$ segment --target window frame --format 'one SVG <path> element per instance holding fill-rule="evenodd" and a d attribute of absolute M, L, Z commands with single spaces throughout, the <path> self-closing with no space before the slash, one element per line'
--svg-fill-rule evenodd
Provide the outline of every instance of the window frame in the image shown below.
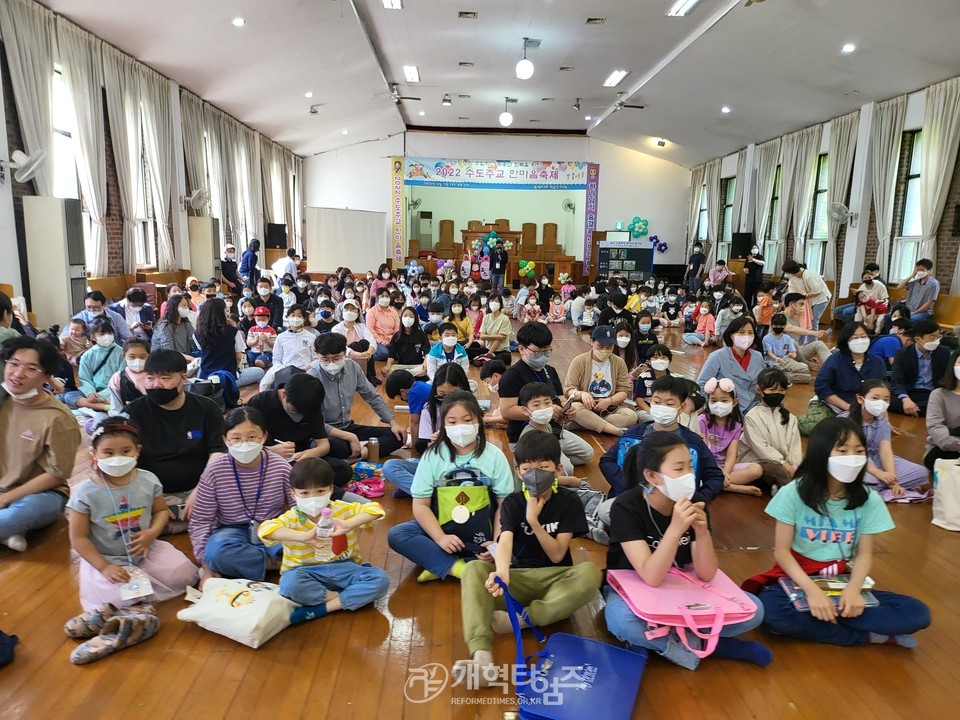
<path fill-rule="evenodd" d="M 728 261 L 732 244 L 733 222 L 733 207 L 736 188 L 736 175 L 728 178 L 723 178 L 721 182 L 726 182 L 720 219 L 720 232 L 718 236 L 717 259 Z"/>
<path fill-rule="evenodd" d="M 825 218 L 829 207 L 828 178 L 829 156 L 827 152 L 818 155 L 814 194 L 812 200 L 810 219 L 807 229 L 804 251 L 804 264 L 822 276 L 826 253 L 826 246 L 829 239 L 828 230 L 821 235 L 817 235 L 817 210 L 821 207 Z"/>
<path fill-rule="evenodd" d="M 705 182 L 701 188 L 700 203 L 697 225 L 697 239 L 705 246 L 708 238 L 709 222 L 709 215 L 707 193 L 707 187 Z"/>
<path fill-rule="evenodd" d="M 914 270 L 918 257 L 923 235 L 904 234 L 908 205 L 912 199 L 919 205 L 919 183 L 922 172 L 920 153 L 922 146 L 922 130 L 904 132 L 903 137 L 909 144 L 906 167 L 898 167 L 898 208 L 900 223 L 891 245 L 889 282 L 901 282 Z M 919 206 L 914 212 L 919 217 Z M 915 189 L 913 194 L 910 189 Z"/>
<path fill-rule="evenodd" d="M 781 177 L 782 166 L 778 164 L 776 171 L 772 197 L 770 203 L 770 209 L 768 221 L 764 236 L 763 253 L 765 260 L 765 270 L 769 267 L 771 274 L 775 274 L 775 268 L 777 267 L 780 243 L 779 239 L 774 237 L 774 233 L 778 231 L 778 224 Z"/>

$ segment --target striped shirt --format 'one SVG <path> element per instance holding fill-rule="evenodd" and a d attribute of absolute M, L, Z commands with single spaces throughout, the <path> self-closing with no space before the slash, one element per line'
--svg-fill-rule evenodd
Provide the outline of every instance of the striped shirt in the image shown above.
<path fill-rule="evenodd" d="M 362 562 L 357 540 L 357 530 L 348 530 L 344 535 L 330 538 L 330 546 L 323 548 L 296 542 L 283 542 L 283 560 L 280 573 L 305 565 L 314 565 L 343 560 L 352 560 L 358 563 Z M 271 540 L 269 536 L 278 529 L 285 528 L 297 531 L 315 530 L 317 526 L 305 513 L 295 507 L 276 518 L 265 521 L 260 526 L 258 534 L 267 546 L 276 545 L 278 541 Z M 383 509 L 377 502 L 361 503 L 357 502 L 349 503 L 335 499 L 329 506 L 335 519 L 349 520 L 361 513 L 369 514 L 378 520 L 386 515 Z"/>
<path fill-rule="evenodd" d="M 260 486 L 260 465 L 245 469 L 237 465 L 228 453 L 209 462 L 201 476 L 196 492 L 196 500 L 189 524 L 189 533 L 196 559 L 203 563 L 203 553 L 208 539 L 214 530 L 227 526 L 247 527 L 252 520 L 259 523 L 283 513 L 292 503 L 289 463 L 277 454 L 263 451 L 263 482 L 257 499 Z"/>

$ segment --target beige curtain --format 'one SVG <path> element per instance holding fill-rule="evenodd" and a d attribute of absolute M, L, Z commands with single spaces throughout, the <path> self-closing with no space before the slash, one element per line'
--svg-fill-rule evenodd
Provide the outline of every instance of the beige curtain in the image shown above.
<path fill-rule="evenodd" d="M 722 160 L 718 158 L 706 163 L 705 172 L 705 182 L 707 190 L 708 226 L 708 239 L 710 246 L 706 267 L 710 268 L 715 264 L 717 256 L 717 246 L 719 239 L 719 221 L 721 201 L 720 194 L 720 177 Z"/>
<path fill-rule="evenodd" d="M 871 137 L 873 147 L 872 160 L 873 182 L 873 201 L 878 237 L 877 262 L 880 266 L 881 277 L 887 279 L 889 268 L 895 192 L 900 151 L 907 99 L 905 95 L 876 105 L 874 110 Z"/>
<path fill-rule="evenodd" d="M 168 221 L 170 214 L 173 183 L 174 134 L 170 105 L 171 84 L 168 80 L 143 64 L 139 65 L 141 94 L 140 101 L 142 115 L 144 147 L 151 180 L 150 184 L 157 231 L 157 264 L 160 272 L 170 272 L 179 269 L 173 249 L 171 230 Z"/>
<path fill-rule="evenodd" d="M 856 149 L 859 120 L 859 110 L 835 119 L 831 123 L 827 188 L 828 203 L 847 203 L 852 175 L 853 162 Z M 836 268 L 837 264 L 836 251 L 840 224 L 828 219 L 828 238 L 824 255 L 824 265 L 823 278 L 828 279 L 836 279 Z"/>
<path fill-rule="evenodd" d="M 693 245 L 698 239 L 698 220 L 700 211 L 701 197 L 706 171 L 706 163 L 693 168 L 691 176 L 690 195 L 690 201 L 688 214 L 687 237 L 687 258 L 691 254 Z"/>
<path fill-rule="evenodd" d="M 207 173 L 206 146 L 204 135 L 205 129 L 204 106 L 203 102 L 198 96 L 185 90 L 181 90 L 181 111 L 182 133 L 188 192 L 205 189 L 213 193 Z M 205 207 L 198 213 L 204 216 L 209 215 L 209 207 Z M 199 212 L 188 207 L 188 212 Z"/>
<path fill-rule="evenodd" d="M 929 258 L 936 264 L 936 237 L 946 202 L 960 144 L 960 77 L 927 87 L 921 147 L 920 208 L 923 237 L 919 253 L 919 258 Z"/>
<path fill-rule="evenodd" d="M 742 149 L 738 154 L 733 203 L 732 210 L 732 232 L 739 232 L 741 227 L 741 219 L 743 200 L 743 194 L 747 173 L 747 149 Z"/>
<path fill-rule="evenodd" d="M 799 262 L 804 262 L 805 254 L 805 236 L 809 222 L 813 195 L 816 183 L 817 164 L 821 142 L 822 126 L 818 124 L 797 133 L 795 176 L 793 184 L 793 215 L 794 243 L 793 257 Z"/>
<path fill-rule="evenodd" d="M 754 217 L 754 232 L 757 243 L 762 243 L 765 239 L 766 228 L 770 221 L 770 206 L 773 195 L 777 168 L 779 161 L 781 145 L 781 140 L 778 138 L 756 147 L 756 155 L 758 159 L 756 184 L 755 188 L 756 210 Z M 776 252 L 773 257 L 765 257 L 765 270 L 775 274 L 779 256 L 779 243 Z M 782 192 L 779 200 L 783 203 L 783 197 Z"/>

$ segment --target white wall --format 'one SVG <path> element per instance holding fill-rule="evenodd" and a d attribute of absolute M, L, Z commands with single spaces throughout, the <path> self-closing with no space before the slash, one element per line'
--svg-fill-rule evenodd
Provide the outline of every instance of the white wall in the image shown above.
<path fill-rule="evenodd" d="M 386 212 L 390 211 L 390 156 L 404 156 L 403 135 L 399 134 L 386 139 L 362 143 L 304 159 L 304 205 L 314 207 L 326 207 Z"/>
<path fill-rule="evenodd" d="M 414 132 L 406 132 L 406 155 L 410 157 L 426 157 L 511 160 L 538 160 L 587 161 L 588 138 L 580 136 L 527 136 L 489 134 L 475 135 Z"/>
<path fill-rule="evenodd" d="M 685 263 L 686 214 L 689 198 L 690 170 L 665 160 L 591 138 L 589 142 L 588 162 L 600 164 L 599 200 L 597 230 L 614 229 L 616 220 L 625 222 L 625 227 L 636 214 L 649 221 L 649 232 L 668 244 L 668 252 L 655 254 L 657 264 Z"/>

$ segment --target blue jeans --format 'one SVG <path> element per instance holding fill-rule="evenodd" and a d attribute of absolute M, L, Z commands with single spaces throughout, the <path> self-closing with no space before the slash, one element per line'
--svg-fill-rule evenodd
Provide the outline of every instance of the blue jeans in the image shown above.
<path fill-rule="evenodd" d="M 56 522 L 58 518 L 62 516 L 67 498 L 61 493 L 53 490 L 49 490 L 44 492 L 32 494 L 15 501 L 6 507 L 0 510 L 0 539 L 5 539 L 12 536 L 25 535 L 28 531 L 43 528 Z"/>
<path fill-rule="evenodd" d="M 384 596 L 389 587 L 389 577 L 383 569 L 374 567 L 367 563 L 359 564 L 351 560 L 343 560 L 322 564 L 300 566 L 284 572 L 279 581 L 280 594 L 301 605 L 317 605 L 326 601 L 328 589 L 338 592 L 342 607 L 347 610 L 356 610 Z"/>
<path fill-rule="evenodd" d="M 258 384 L 260 380 L 264 377 L 265 372 L 262 368 L 256 367 L 247 367 L 238 371 L 238 377 L 237 379 L 238 387 L 242 387 L 253 384 Z"/>
<path fill-rule="evenodd" d="M 606 624 L 609 632 L 625 643 L 650 650 L 682 667 L 692 670 L 699 665 L 700 659 L 684 645 L 674 631 L 662 637 L 647 640 L 646 633 L 649 628 L 648 623 L 636 615 L 612 587 L 605 585 L 602 591 L 606 602 L 605 613 Z M 764 621 L 764 606 L 756 597 L 746 594 L 756 602 L 758 609 L 756 615 L 750 620 L 724 626 L 721 631 L 721 637 L 736 637 L 757 627 Z M 687 633 L 688 638 L 695 637 L 692 633 Z"/>
<path fill-rule="evenodd" d="M 705 334 L 701 333 L 694 333 L 683 333 L 682 338 L 683 342 L 693 345 L 697 345 L 701 343 L 705 340 Z"/>
<path fill-rule="evenodd" d="M 699 277 L 690 277 L 688 281 L 688 288 L 690 293 L 696 295 L 694 294 L 698 293 L 702 285 L 702 279 Z"/>
<path fill-rule="evenodd" d="M 371 359 L 378 361 L 382 361 L 387 359 L 389 354 L 389 348 L 388 346 L 377 343 L 376 349 Z"/>
<path fill-rule="evenodd" d="M 915 323 L 921 320 L 931 319 L 933 313 L 930 311 L 924 311 L 922 312 L 912 313 L 910 317 L 911 323 Z"/>
<path fill-rule="evenodd" d="M 391 459 L 386 462 L 382 469 L 383 478 L 405 492 L 409 495 L 419 460 L 415 459 L 411 460 L 401 460 Z"/>
<path fill-rule="evenodd" d="M 86 394 L 81 391 L 78 390 L 74 391 L 69 391 L 62 393 L 59 397 L 61 401 L 71 409 L 76 409 L 76 402 L 80 399 L 86 397 Z"/>
<path fill-rule="evenodd" d="M 493 296 L 499 295 L 502 290 L 504 286 L 504 274 L 491 274 L 492 292 L 491 290 Z"/>
<path fill-rule="evenodd" d="M 456 562 L 461 557 L 447 553 L 441 548 L 429 537 L 415 519 L 392 527 L 388 534 L 388 544 L 391 549 L 441 578 L 445 578 Z M 469 554 L 463 559 L 473 559 L 475 555 Z"/>
<path fill-rule="evenodd" d="M 856 305 L 852 303 L 839 306 L 835 308 L 833 313 L 834 317 L 840 320 L 845 324 L 853 321 L 856 309 Z"/>
<path fill-rule="evenodd" d="M 877 607 L 865 608 L 862 614 L 855 618 L 836 617 L 836 623 L 820 621 L 810 613 L 797 611 L 779 585 L 773 584 L 764 588 L 759 595 L 766 614 L 765 621 L 767 628 L 773 633 L 811 641 L 845 646 L 862 645 L 869 642 L 871 632 L 883 635 L 909 635 L 929 626 L 931 619 L 930 610 L 924 603 L 911 597 L 885 591 L 872 591 L 880 603 Z"/>
<path fill-rule="evenodd" d="M 226 526 L 214 530 L 210 536 L 204 549 L 204 564 L 212 570 L 228 578 L 240 578 L 261 581 L 265 578 L 267 560 L 279 561 L 282 557 L 282 545 L 278 544 L 269 548 L 262 543 L 250 543 L 250 532 L 248 526 Z"/>

